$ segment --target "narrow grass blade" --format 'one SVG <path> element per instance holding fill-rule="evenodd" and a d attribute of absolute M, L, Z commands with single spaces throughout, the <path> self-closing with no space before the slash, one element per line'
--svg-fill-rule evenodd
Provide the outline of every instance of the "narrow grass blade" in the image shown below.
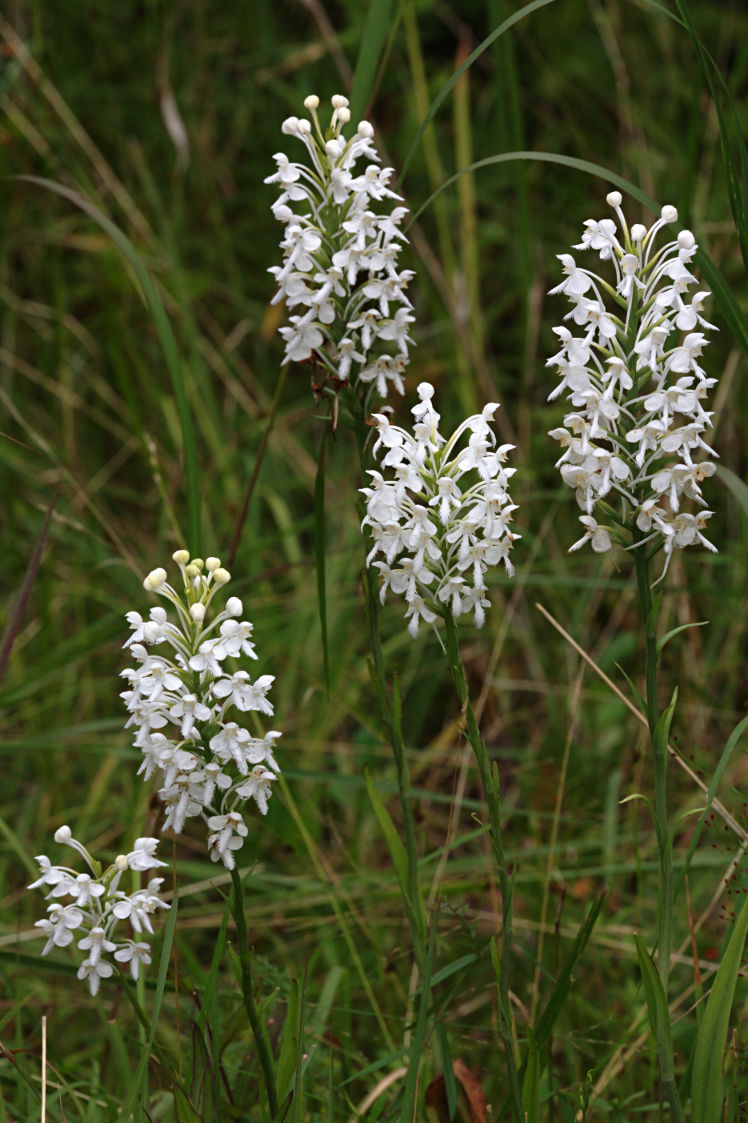
<path fill-rule="evenodd" d="M 540 1111 L 540 1067 L 537 1041 L 534 1034 L 530 1033 L 528 1042 L 527 1055 L 527 1060 L 522 1088 L 522 1106 L 524 1114 L 524 1123 L 539 1123 Z"/>
<path fill-rule="evenodd" d="M 392 14 L 392 0 L 370 0 L 367 14 L 362 33 L 360 46 L 355 68 L 354 77 L 350 100 L 351 118 L 353 122 L 358 122 L 364 115 L 374 87 L 377 72 L 387 53 L 385 47 L 399 21 L 399 16 L 393 21 Z"/>
<path fill-rule="evenodd" d="M 574 969 L 591 935 L 607 894 L 607 890 L 603 890 L 592 905 L 575 938 L 571 951 L 558 976 L 550 998 L 539 1020 L 535 1033 L 537 1048 L 541 1055 L 549 1039 L 556 1020 L 571 990 Z"/>
<path fill-rule="evenodd" d="M 717 68 L 705 48 L 697 32 L 686 0 L 676 0 L 677 7 L 695 50 L 704 78 L 715 108 L 729 199 L 745 265 L 748 269 L 748 225 L 746 221 L 746 212 L 748 208 L 748 158 L 743 131 L 736 109 L 728 92 L 729 103 L 734 123 L 739 155 L 740 171 L 734 166 L 731 151 L 733 129 L 725 115 L 714 72 Z"/>
<path fill-rule="evenodd" d="M 133 1074 L 129 1092 L 118 1118 L 124 1123 L 131 1119 L 140 1120 L 141 1114 L 134 1114 L 136 1107 L 140 1113 L 139 1103 L 146 1089 L 149 1063 L 151 1055 L 151 1051 L 156 1035 L 161 1007 L 163 999 L 178 913 L 178 900 L 176 896 L 171 903 L 164 932 L 158 976 L 153 1001 L 148 1039 L 141 1051 L 139 1062 Z"/>
<path fill-rule="evenodd" d="M 748 895 L 743 903 L 707 1001 L 705 1011 L 699 1023 L 693 1061 L 691 1087 L 693 1123 L 721 1123 L 724 1096 L 722 1071 L 731 1010 L 738 976 L 743 960 L 743 951 L 748 933 Z"/>
<path fill-rule="evenodd" d="M 48 536 L 54 509 L 59 495 L 54 494 L 25 572 L 19 593 L 7 620 L 0 642 L 0 681 L 3 676 L 9 660 L 13 644 L 20 630 L 27 603 L 34 584 Z"/>
<path fill-rule="evenodd" d="M 649 1017 L 657 1050 L 661 1076 L 670 1104 L 672 1119 L 677 1122 L 683 1118 L 679 1097 L 675 1083 L 672 1040 L 668 1004 L 658 972 L 640 936 L 635 935 L 635 943 Z"/>
<path fill-rule="evenodd" d="M 717 466 L 717 476 L 725 485 L 742 508 L 745 515 L 748 516 L 748 485 L 732 470 L 723 466 Z"/>
<path fill-rule="evenodd" d="M 326 446 L 328 429 L 325 429 L 321 440 L 314 492 L 314 546 L 318 602 L 325 683 L 328 694 L 330 690 L 329 648 L 327 622 L 326 575 L 326 524 L 325 501 Z"/>
<path fill-rule="evenodd" d="M 411 923 L 415 924 L 417 931 L 425 932 L 425 917 L 422 900 L 411 900 L 409 885 L 408 860 L 406 851 L 396 827 L 379 794 L 367 770 L 365 774 L 367 790 L 375 815 L 384 835 L 400 888 L 402 897 L 407 909 Z"/>
<path fill-rule="evenodd" d="M 279 1104 L 282 1106 L 293 1085 L 297 1062 L 297 1055 L 302 1034 L 300 1019 L 301 1006 L 299 984 L 296 978 L 291 979 L 285 1022 L 282 1033 L 276 1071 L 276 1087 Z"/>
<path fill-rule="evenodd" d="M 455 1120 L 457 1106 L 457 1083 L 454 1075 L 453 1064 L 446 1030 L 443 1021 L 438 1021 L 436 1028 L 436 1038 L 439 1052 L 447 1104 L 448 1120 Z M 432 985 L 435 985 L 436 977 L 435 976 Z"/>
<path fill-rule="evenodd" d="M 187 498 L 188 547 L 194 556 L 202 553 L 201 503 L 196 439 L 179 350 L 171 325 L 156 285 L 132 242 L 104 213 L 82 194 L 63 185 L 42 177 L 20 175 L 19 180 L 36 185 L 67 200 L 94 220 L 110 238 L 134 273 L 155 328 L 170 376 L 181 430 Z"/>
<path fill-rule="evenodd" d="M 522 160 L 560 165 L 592 175 L 620 188 L 654 211 L 660 210 L 658 205 L 643 191 L 625 178 L 598 164 L 585 160 L 555 153 L 535 151 L 514 151 L 499 154 L 477 161 L 446 179 L 412 216 L 411 223 L 417 219 L 439 194 L 453 184 L 461 176 L 485 167 Z M 709 286 L 722 315 L 743 350 L 748 354 L 748 324 L 734 295 L 718 268 L 704 250 L 699 250 L 694 259 Z"/>
<path fill-rule="evenodd" d="M 402 182 L 424 134 L 439 108 L 465 71 L 503 34 L 529 15 L 556 0 L 532 0 L 534 1 L 513 14 L 505 20 L 479 44 L 455 70 L 448 81 L 443 86 L 420 125 L 402 166 L 399 182 Z"/>
<path fill-rule="evenodd" d="M 408 1067 L 403 1090 L 403 1097 L 399 1119 L 399 1123 L 415 1123 L 419 1118 L 417 1106 L 420 1064 L 424 1050 L 428 1020 L 428 1014 L 431 1003 L 431 972 L 437 927 L 435 923 L 430 931 L 422 973 L 420 1001 L 416 1023 L 410 1045 Z"/>

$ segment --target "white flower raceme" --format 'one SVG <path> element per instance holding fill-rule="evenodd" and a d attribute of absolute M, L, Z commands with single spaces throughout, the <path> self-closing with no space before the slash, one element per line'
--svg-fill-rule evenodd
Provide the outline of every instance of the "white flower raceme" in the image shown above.
<path fill-rule="evenodd" d="M 312 119 L 290 117 L 283 123 L 282 131 L 305 144 L 309 163 L 292 163 L 284 153 L 276 153 L 277 172 L 264 181 L 277 184 L 281 193 L 273 206 L 274 216 L 284 224 L 283 265 L 270 268 L 280 286 L 273 302 L 283 299 L 290 310 L 289 325 L 282 328 L 286 361 L 298 362 L 313 358 L 326 369 L 334 388 L 349 382 L 368 388 L 372 383 L 382 398 L 393 387 L 403 393 L 402 374 L 407 364 L 412 305 L 405 292 L 414 273 L 399 268 L 398 257 L 407 240 L 400 227 L 408 209 L 395 205 L 402 200 L 389 185 L 394 170 L 380 167 L 371 125 L 363 120 L 349 139 L 342 133 L 350 118 L 347 99 L 339 94 L 332 98 L 333 113 L 328 127 L 324 131 L 317 112 L 320 99 L 313 94 L 303 102 Z"/>
<path fill-rule="evenodd" d="M 564 318 L 575 326 L 554 328 L 562 347 L 546 364 L 556 368 L 562 379 L 549 398 L 565 393 L 572 406 L 561 427 L 550 431 L 563 450 L 557 465 L 565 482 L 574 489 L 586 534 L 570 548 L 574 550 L 589 540 L 594 551 L 607 552 L 616 540 L 637 547 L 651 541 L 659 542 L 665 550 L 665 571 L 674 549 L 698 543 L 714 551 L 702 532 L 710 516 L 699 485 L 715 472 L 714 451 L 704 439 L 713 415 L 703 407 L 716 379 L 709 378 L 698 362 L 713 326 L 702 317 L 707 291 L 689 291 L 698 285 L 688 266 L 697 249 L 693 234 L 686 230 L 657 248 L 659 231 L 678 219 L 675 207 L 663 206 L 660 217 L 649 229 L 638 223 L 629 228 L 621 210 L 622 195 L 615 190 L 606 197 L 621 225 L 610 219 L 586 221 L 581 243 L 573 249 L 596 251 L 602 260 L 611 262 L 608 279 L 578 264 L 570 253 L 558 255 L 566 278 L 550 292 L 566 294 L 573 308 Z"/>
<path fill-rule="evenodd" d="M 169 905 L 158 897 L 163 878 L 151 878 L 146 888 L 127 894 L 118 887 L 125 870 L 144 871 L 167 865 L 154 856 L 159 841 L 154 838 L 136 838 L 132 852 L 117 857 L 112 865 L 102 872 L 100 864 L 94 860 L 84 846 L 73 838 L 69 827 L 61 826 L 55 834 L 55 842 L 69 846 L 83 856 L 91 873 L 78 873 L 69 867 L 53 866 L 45 855 L 37 856 L 41 875 L 28 889 L 49 887 L 47 917 L 35 922 L 48 940 L 41 954 L 46 955 L 53 947 L 66 947 L 76 940 L 78 949 L 87 953 L 77 973 L 79 979 L 87 979 L 91 995 L 96 995 L 102 978 L 111 977 L 115 969 L 111 959 L 128 964 L 132 978 L 138 979 L 141 964 L 147 966 L 151 960 L 149 944 L 142 938 L 143 932 L 153 934 L 151 918 L 157 909 L 168 909 Z M 120 938 L 114 931 L 123 920 L 129 921 L 134 938 Z"/>
<path fill-rule="evenodd" d="M 415 420 L 413 434 L 392 424 L 384 414 L 375 415 L 379 435 L 374 450 L 388 476 L 371 470 L 372 486 L 361 489 L 367 500 L 367 512 L 362 524 L 369 526 L 375 543 L 366 561 L 380 571 L 382 602 L 388 589 L 405 596 L 410 635 L 416 635 L 421 620 L 430 623 L 448 610 L 455 618 L 472 612 L 476 625 L 482 625 L 489 602 L 485 580 L 486 568 L 503 563 L 510 576 L 514 571 L 508 553 L 518 536 L 508 528 L 517 505 L 512 505 L 507 486 L 516 469 L 503 466 L 512 445 L 497 446 L 490 423 L 499 404 L 490 402 L 479 415 L 468 417 L 447 440 L 439 431 L 440 416 L 432 405 L 434 389 L 428 382 L 418 386 L 420 402 L 412 410 Z"/>
<path fill-rule="evenodd" d="M 145 588 L 165 598 L 176 611 L 176 620 L 170 620 L 164 607 L 155 607 L 145 619 L 135 612 L 126 614 L 132 634 L 125 644 L 138 665 L 121 672 L 131 686 L 122 695 L 130 714 L 127 726 L 135 729 L 134 743 L 144 756 L 139 770 L 147 781 L 155 772 L 161 781 L 159 795 L 167 807 L 165 827 L 181 833 L 187 818 L 201 816 L 209 831 L 208 846 L 211 859 L 234 869 L 235 855 L 248 831 L 239 808 L 251 798 L 264 816 L 278 768 L 272 749 L 280 733 L 272 730 L 258 737 L 233 718 L 252 710 L 272 717 L 273 708 L 267 697 L 274 677 L 266 674 L 252 679 L 246 670 L 233 668 L 230 662 L 244 656 L 256 660 L 251 623 L 239 619 L 244 609 L 240 600 L 230 596 L 224 609 L 211 617 L 211 605 L 215 592 L 231 579 L 218 558 L 190 559 L 186 549 L 173 554 L 182 575 L 182 596 L 168 583 L 165 569 L 154 570 L 144 581 Z"/>

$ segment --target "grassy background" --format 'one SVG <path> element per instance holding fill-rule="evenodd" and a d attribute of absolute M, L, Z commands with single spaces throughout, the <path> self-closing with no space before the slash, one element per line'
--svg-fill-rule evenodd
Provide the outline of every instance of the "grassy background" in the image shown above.
<path fill-rule="evenodd" d="M 48 1014 L 53 1120 L 114 1119 L 143 1044 L 117 986 L 92 1003 L 69 969 L 41 960 L 31 934 L 43 900 L 23 889 L 62 821 L 97 851 L 114 854 L 159 813 L 136 776 L 118 695 L 126 610 L 147 605 L 140 579 L 182 544 L 227 558 L 277 383 L 281 351 L 268 267 L 278 260 L 280 228 L 270 217 L 272 153 L 289 147 L 279 124 L 308 94 L 347 91 L 377 32 L 355 0 L 216 5 L 200 0 L 108 4 L 9 2 L 0 18 L 3 255 L 0 264 L 0 453 L 7 637 L 15 640 L 0 688 L 4 735 L 0 797 L 0 1041 L 0 1121 L 38 1116 L 40 1015 Z M 517 444 L 517 579 L 497 581 L 487 628 L 462 638 L 487 743 L 502 765 L 507 839 L 517 878 L 516 1010 L 520 1034 L 548 988 L 590 903 L 603 886 L 609 894 L 550 1049 L 547 1118 L 572 1118 L 585 1080 L 592 1098 L 589 1119 L 657 1119 L 657 1078 L 631 936 L 653 932 L 655 836 L 642 803 L 620 798 L 652 787 L 641 726 L 534 606 L 540 602 L 623 691 L 640 664 L 630 568 L 566 549 L 578 535 L 574 501 L 560 489 L 547 430 L 560 422 L 544 364 L 564 302 L 543 295 L 557 280 L 555 256 L 577 241 L 582 220 L 606 214 L 604 181 L 560 164 L 516 159 L 463 176 L 427 205 L 411 232 L 417 329 L 408 387 L 432 380 L 449 423 L 498 397 L 501 438 Z M 314 568 L 314 483 L 322 427 L 303 367 L 290 375 L 231 569 L 255 628 L 262 670 L 276 675 L 274 699 L 290 800 L 279 794 L 243 853 L 256 864 L 248 911 L 266 1014 L 279 1028 L 292 977 L 306 979 L 309 1066 L 306 1119 L 345 1119 L 403 1059 L 411 959 L 396 883 L 363 780 L 368 766 L 397 820 L 393 765 L 372 704 L 360 586 L 356 450 L 344 430 L 329 451 L 327 470 L 327 578 L 332 688 L 324 687 Z M 721 272 L 738 310 L 747 300 L 715 110 L 691 39 L 668 4 L 566 0 L 539 8 L 485 50 L 445 98 L 409 163 L 402 190 L 415 213 L 456 170 L 501 153 L 530 150 L 590 161 L 626 178 L 660 203 L 673 202 Z M 438 935 L 435 970 L 459 965 L 434 991 L 445 1030 L 439 1049 L 464 1060 L 496 1107 L 503 1097 L 487 939 L 498 913 L 476 783 L 438 644 L 426 633 L 412 644 L 395 603 L 382 613 L 388 668 L 400 674 L 426 886 Z M 708 619 L 666 648 L 664 679 L 681 690 L 674 737 L 706 782 L 744 706 L 746 544 L 745 357 L 720 308 L 712 310 L 721 331 L 708 353 L 709 374 L 719 375 L 715 443 L 726 471 L 711 483 L 712 537 L 721 552 L 675 558 L 668 577 L 663 626 Z M 517 6 L 498 0 L 394 4 L 369 112 L 387 162 L 402 168 L 427 109 L 461 62 Z M 208 1022 L 189 995 L 204 984 L 224 910 L 199 832 L 176 845 L 181 911 L 176 935 L 183 999 L 167 994 L 160 1033 L 188 1071 L 210 1024 L 247 1107 L 256 1095 L 256 1074 L 230 967 L 220 974 L 223 1020 Z M 745 755 L 737 749 L 719 792 L 743 833 L 715 819 L 702 839 L 678 914 L 677 1019 L 698 999 L 720 950 L 744 873 L 720 885 L 745 831 Z M 741 2 L 692 2 L 691 16 L 746 121 L 748 14 Z M 740 991 L 730 1053 L 731 1119 L 745 1118 L 745 990 Z M 162 1068 L 151 1071 L 151 1117 L 176 1118 Z M 675 770 L 676 812 L 700 806 L 694 780 Z M 190 541 L 189 473 L 202 498 L 201 542 Z M 365 1118 L 396 1118 L 398 1080 L 369 1109 Z M 694 1015 L 675 1022 L 676 1050 L 689 1055 Z M 51 502 L 55 505 L 38 573 L 28 571 Z M 151 277 L 162 323 L 144 303 L 136 270 Z M 129 262 L 105 227 L 107 219 L 128 239 Z M 195 1094 L 197 1119 L 216 1109 Z M 679 828 L 678 848 L 687 846 L 692 819 Z M 632 200 L 631 219 L 652 215 Z M 44 177 L 57 192 L 18 176 Z M 427 1052 L 422 1086 L 434 1077 Z M 185 415 L 195 432 L 185 448 Z"/>

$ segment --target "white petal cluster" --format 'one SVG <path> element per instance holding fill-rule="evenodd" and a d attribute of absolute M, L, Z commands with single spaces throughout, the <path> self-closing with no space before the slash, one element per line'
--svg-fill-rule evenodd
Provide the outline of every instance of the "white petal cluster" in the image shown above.
<path fill-rule="evenodd" d="M 555 368 L 561 379 L 549 398 L 565 393 L 573 409 L 564 417 L 564 426 L 550 431 L 563 450 L 557 465 L 565 482 L 574 489 L 586 534 L 571 547 L 572 551 L 588 541 L 597 553 L 610 550 L 614 538 L 627 544 L 654 541 L 664 547 L 666 570 L 674 549 L 698 543 L 714 551 L 702 532 L 711 515 L 702 496 L 701 483 L 715 472 L 714 452 L 705 439 L 713 415 L 704 406 L 714 383 L 698 362 L 708 341 L 705 332 L 714 328 L 702 315 L 708 292 L 701 290 L 688 265 L 698 250 L 692 232 L 684 230 L 657 248 L 659 231 L 678 219 L 674 206 L 663 206 L 660 217 L 649 229 L 638 223 L 629 228 L 621 210 L 622 195 L 615 191 L 606 196 L 621 225 L 611 218 L 587 221 L 578 250 L 593 250 L 610 265 L 607 279 L 579 265 L 571 254 L 559 254 L 565 278 L 550 292 L 566 294 L 572 306 L 565 324 L 554 329 L 562 347 L 546 364 Z M 599 521 L 600 512 L 616 529 Z M 615 496 L 622 502 L 615 510 L 611 505 Z"/>
<path fill-rule="evenodd" d="M 380 572 L 382 602 L 389 588 L 407 601 L 408 631 L 415 637 L 421 620 L 429 624 L 448 611 L 455 618 L 472 613 L 477 626 L 482 626 L 489 602 L 485 580 L 486 568 L 503 563 L 510 576 L 514 571 L 508 553 L 518 536 L 508 528 L 517 505 L 511 503 L 507 485 L 516 469 L 503 466 L 513 445 L 498 446 L 490 423 L 499 404 L 490 402 L 479 415 L 468 417 L 447 440 L 439 431 L 440 416 L 432 405 L 433 386 L 424 382 L 418 386 L 419 402 L 412 410 L 415 420 L 412 434 L 390 422 L 384 414 L 375 415 L 379 435 L 373 451 L 389 474 L 386 479 L 379 471 L 371 470 L 372 486 L 361 489 L 367 500 L 367 512 L 362 524 L 371 527 L 374 545 L 366 561 Z"/>
<path fill-rule="evenodd" d="M 158 895 L 164 879 L 151 877 L 146 888 L 128 894 L 118 888 L 125 870 L 144 871 L 167 865 L 155 857 L 158 840 L 154 838 L 136 838 L 132 852 L 117 857 L 112 865 L 102 872 L 100 864 L 94 860 L 84 846 L 73 838 L 69 827 L 63 825 L 55 834 L 55 842 L 69 846 L 83 856 L 91 872 L 80 873 L 69 867 L 53 866 L 46 855 L 37 855 L 41 876 L 27 888 L 47 888 L 47 916 L 35 923 L 48 940 L 41 954 L 45 955 L 54 947 L 66 947 L 75 940 L 77 948 L 86 954 L 76 974 L 80 980 L 86 979 L 92 996 L 97 994 L 101 979 L 111 977 L 116 969 L 112 961 L 128 965 L 133 979 L 138 979 L 141 965 L 146 966 L 151 962 L 150 948 L 143 935 L 153 933 L 151 918 L 157 910 L 170 908 Z M 115 931 L 121 922 L 129 922 L 131 938 L 123 938 Z"/>
<path fill-rule="evenodd" d="M 200 816 L 209 830 L 208 847 L 211 859 L 233 870 L 236 850 L 240 849 L 249 831 L 239 808 L 251 798 L 264 816 L 278 768 L 273 751 L 280 733 L 271 729 L 262 736 L 252 735 L 243 723 L 243 715 L 252 712 L 273 716 L 273 707 L 267 697 L 275 677 L 266 674 L 254 678 L 233 663 L 241 657 L 257 658 L 252 640 L 253 624 L 240 618 L 244 609 L 240 600 L 230 596 L 223 611 L 211 615 L 213 595 L 231 579 L 218 558 L 190 559 L 186 549 L 173 554 L 182 575 L 182 596 L 167 581 L 166 570 L 156 569 L 146 577 L 144 588 L 165 598 L 175 608 L 176 620 L 170 619 L 163 607 L 154 607 L 145 619 L 136 612 L 126 614 L 132 633 L 125 644 L 137 665 L 121 672 L 130 685 L 122 695 L 130 715 L 126 725 L 135 731 L 134 743 L 144 756 L 138 772 L 147 780 L 156 773 L 160 782 L 159 795 L 166 807 L 165 828 L 180 833 L 188 818 Z"/>
<path fill-rule="evenodd" d="M 308 163 L 294 163 L 283 153 L 276 153 L 277 172 L 264 181 L 278 185 L 280 193 L 272 209 L 276 218 L 284 224 L 283 265 L 270 268 L 280 287 L 272 303 L 284 300 L 291 313 L 288 326 L 281 327 L 287 361 L 298 362 L 313 358 L 326 369 L 334 389 L 348 382 L 361 384 L 365 391 L 371 386 L 384 398 L 392 387 L 403 393 L 403 372 L 408 362 L 409 328 L 414 319 L 406 290 L 413 272 L 399 268 L 399 255 L 407 239 L 400 228 L 408 210 L 396 204 L 402 200 L 389 186 L 394 169 L 379 167 L 380 159 L 372 142 L 373 128 L 366 120 L 359 123 L 354 134 L 347 139 L 342 130 L 351 118 L 346 97 L 334 95 L 330 124 L 324 131 L 317 112 L 320 100 L 313 94 L 303 102 L 312 119 L 291 117 L 283 122 L 282 132 L 302 142 L 308 152 Z"/>

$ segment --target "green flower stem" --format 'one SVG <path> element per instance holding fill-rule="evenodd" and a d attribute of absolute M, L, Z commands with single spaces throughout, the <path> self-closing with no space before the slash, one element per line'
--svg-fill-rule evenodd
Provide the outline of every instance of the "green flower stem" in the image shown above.
<path fill-rule="evenodd" d="M 252 954 L 249 948 L 247 927 L 244 911 L 244 894 L 240 876 L 237 870 L 233 869 L 231 873 L 233 888 L 232 910 L 237 930 L 238 953 L 241 966 L 243 1000 L 252 1031 L 265 1085 L 271 1119 L 276 1120 L 278 1113 L 278 1105 L 273 1067 L 272 1051 L 266 1029 L 260 1017 L 254 1000 L 251 965 L 252 961 Z"/>
<path fill-rule="evenodd" d="M 500 786 L 498 766 L 491 767 L 486 746 L 481 735 L 469 695 L 469 690 L 460 651 L 456 624 L 450 612 L 444 613 L 447 654 L 458 697 L 465 717 L 467 736 L 473 751 L 484 790 L 488 809 L 491 849 L 502 898 L 501 967 L 498 992 L 500 1031 L 505 1050 L 511 1096 L 518 1121 L 524 1118 L 514 1046 L 510 1000 L 510 960 L 512 941 L 512 887 L 502 843 L 500 811 Z"/>
<path fill-rule="evenodd" d="M 670 962 L 672 945 L 673 913 L 672 857 L 669 826 L 667 781 L 668 759 L 667 738 L 657 734 L 660 717 L 657 683 L 658 661 L 657 638 L 657 609 L 652 595 L 650 581 L 650 558 L 645 548 L 641 546 L 633 550 L 640 607 L 645 639 L 646 713 L 653 755 L 655 788 L 655 824 L 658 847 L 659 877 L 657 904 L 657 962 L 658 972 L 666 997 L 668 993 Z"/>
<path fill-rule="evenodd" d="M 399 711 L 395 714 L 388 694 L 386 674 L 379 627 L 380 603 L 374 575 L 364 560 L 362 572 L 370 650 L 369 669 L 377 696 L 380 712 L 394 755 L 399 796 L 404 826 L 408 881 L 408 899 L 405 903 L 417 966 L 422 975 L 426 953 L 426 934 L 422 921 L 421 893 L 419 884 L 417 840 L 407 759 L 402 737 Z M 367 465 L 366 444 L 370 432 L 365 423 L 365 409 L 359 408 L 355 415 L 355 427 L 362 474 L 364 478 Z M 360 520 L 365 516 L 365 505 L 360 497 L 358 507 Z M 370 546 L 369 536 L 364 534 L 363 539 L 365 556 Z"/>
<path fill-rule="evenodd" d="M 667 1006 L 669 991 L 670 962 L 673 938 L 673 896 L 672 845 L 669 826 L 668 801 L 668 724 L 663 724 L 659 708 L 658 693 L 658 664 L 657 627 L 658 605 L 652 595 L 650 580 L 650 566 L 651 556 L 644 544 L 633 549 L 639 601 L 645 640 L 646 713 L 653 758 L 655 795 L 654 810 L 658 853 L 659 875 L 657 890 L 657 949 L 656 966 Z M 672 1047 L 658 1041 L 658 1052 L 662 1082 L 669 1101 L 671 1116 L 675 1123 L 682 1123 L 683 1115 L 679 1095 L 673 1074 Z M 663 1047 L 670 1050 L 670 1056 L 660 1054 Z"/>

